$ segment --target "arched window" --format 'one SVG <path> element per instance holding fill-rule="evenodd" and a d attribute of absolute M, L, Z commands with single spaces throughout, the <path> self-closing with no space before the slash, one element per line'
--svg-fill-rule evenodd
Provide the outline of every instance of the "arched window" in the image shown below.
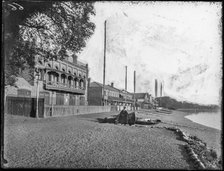
<path fill-rule="evenodd" d="M 68 84 L 70 88 L 72 85 L 72 77 L 70 76 L 68 76 Z"/>
<path fill-rule="evenodd" d="M 83 80 L 81 78 L 79 82 L 79 87 L 82 88 L 84 87 Z"/>
<path fill-rule="evenodd" d="M 59 74 L 55 72 L 53 72 L 54 82 L 57 83 L 59 82 Z"/>
<path fill-rule="evenodd" d="M 66 83 L 65 79 L 66 81 L 66 75 L 64 74 L 61 75 L 61 80 L 62 84 L 65 84 Z"/>
<path fill-rule="evenodd" d="M 74 86 L 77 87 L 79 86 L 79 82 L 77 78 L 75 78 L 74 81 Z"/>
<path fill-rule="evenodd" d="M 52 78 L 51 77 L 51 73 L 49 72 L 47 73 L 48 77 L 48 81 L 51 82 Z"/>

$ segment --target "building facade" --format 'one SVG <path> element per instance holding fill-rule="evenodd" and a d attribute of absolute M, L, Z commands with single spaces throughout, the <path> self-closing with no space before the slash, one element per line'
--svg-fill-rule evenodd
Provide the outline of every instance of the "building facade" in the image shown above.
<path fill-rule="evenodd" d="M 150 95 L 152 94 L 146 93 L 135 93 L 136 106 L 141 108 L 144 109 L 149 109 L 154 108 L 154 101 L 152 96 Z"/>
<path fill-rule="evenodd" d="M 47 105 L 88 105 L 87 99 L 88 65 L 78 61 L 76 56 L 71 56 L 63 60 L 58 60 L 46 61 L 40 56 L 35 58 L 35 68 L 28 71 L 27 70 L 22 73 L 22 80 L 24 81 L 26 80 L 29 86 L 23 87 L 23 85 L 18 86 L 17 93 L 16 95 L 22 97 L 29 97 L 44 98 L 44 103 Z M 29 72 L 30 74 L 26 74 Z"/>
<path fill-rule="evenodd" d="M 126 91 L 118 89 L 114 87 L 113 83 L 110 85 L 105 85 L 103 89 L 103 84 L 96 82 L 91 82 L 88 88 L 88 99 L 89 105 L 97 105 L 102 106 L 111 105 L 115 106 L 117 110 L 122 110 L 125 105 L 127 109 L 128 110 L 132 110 L 134 101 L 133 99 L 133 95 L 130 93 Z M 104 94 L 103 92 L 104 90 Z"/>

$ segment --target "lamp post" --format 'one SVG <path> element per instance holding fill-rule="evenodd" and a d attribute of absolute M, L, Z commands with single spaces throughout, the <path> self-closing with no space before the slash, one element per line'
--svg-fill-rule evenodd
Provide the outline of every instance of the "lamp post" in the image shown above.
<path fill-rule="evenodd" d="M 36 99 L 36 117 L 39 118 L 38 104 L 39 98 L 39 80 L 40 72 L 39 68 L 37 68 L 35 69 L 37 78 L 37 84 L 36 97 L 37 101 Z"/>

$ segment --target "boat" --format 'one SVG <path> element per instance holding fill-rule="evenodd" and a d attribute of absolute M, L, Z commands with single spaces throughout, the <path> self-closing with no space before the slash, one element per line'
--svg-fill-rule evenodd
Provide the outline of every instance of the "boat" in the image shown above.
<path fill-rule="evenodd" d="M 156 112 L 163 113 L 171 114 L 172 112 L 172 111 L 166 108 L 161 107 L 157 107 L 156 110 Z"/>

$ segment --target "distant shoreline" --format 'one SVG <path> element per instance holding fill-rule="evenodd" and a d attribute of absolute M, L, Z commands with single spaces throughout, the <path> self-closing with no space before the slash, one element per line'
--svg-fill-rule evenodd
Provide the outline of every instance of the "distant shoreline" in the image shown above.
<path fill-rule="evenodd" d="M 187 112 L 192 112 L 196 113 L 203 112 L 219 112 L 219 109 L 200 109 L 186 108 L 182 108 L 180 109 L 176 109 L 176 111 Z"/>

